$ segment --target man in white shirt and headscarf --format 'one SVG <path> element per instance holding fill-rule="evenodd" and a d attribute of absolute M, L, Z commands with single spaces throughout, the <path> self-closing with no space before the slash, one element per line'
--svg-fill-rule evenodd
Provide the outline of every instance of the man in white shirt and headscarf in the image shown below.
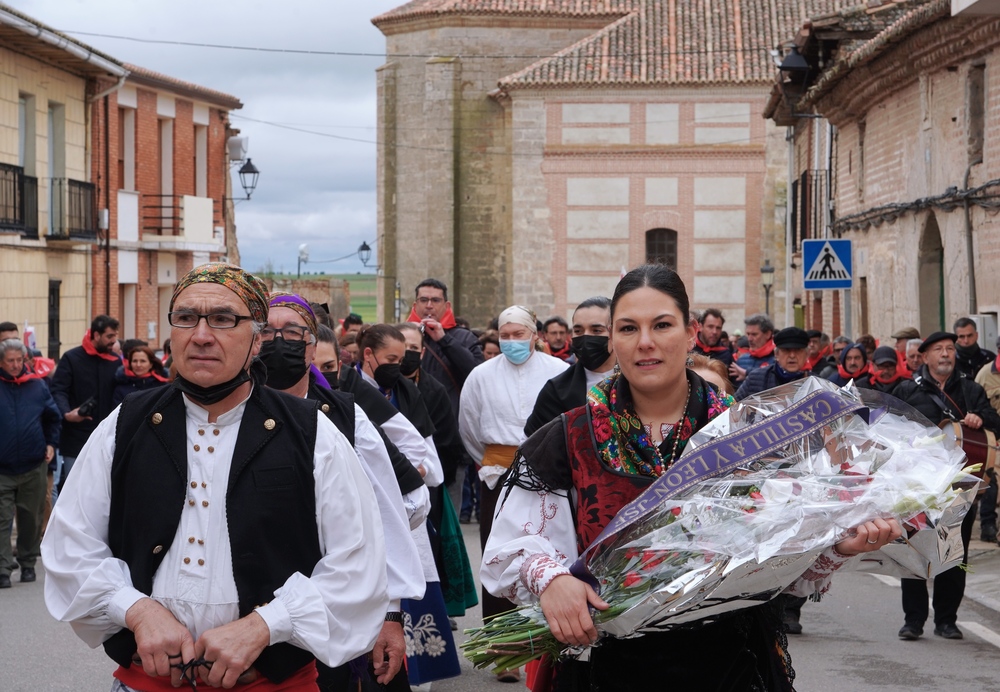
<path fill-rule="evenodd" d="M 255 682 L 254 690 L 317 690 L 315 658 L 334 667 L 372 650 L 388 608 L 385 542 L 374 491 L 351 445 L 312 401 L 291 397 L 263 386 L 264 375 L 256 360 L 268 314 L 267 289 L 261 280 L 235 265 L 216 263 L 195 268 L 177 283 L 168 312 L 177 377 L 172 386 L 130 396 L 91 435 L 53 513 L 42 546 L 47 608 L 93 647 L 101 644 L 116 663 L 114 691 L 170 691 L 184 682 L 226 687 Z"/>
<path fill-rule="evenodd" d="M 480 476 L 483 482 L 480 503 L 480 531 L 482 547 L 488 539 L 500 489 L 499 481 L 513 461 L 517 448 L 525 439 L 524 426 L 533 409 L 539 393 L 547 381 L 567 369 L 567 363 L 535 349 L 538 339 L 535 314 L 529 309 L 521 306 L 510 306 L 499 315 L 498 323 L 501 357 L 491 359 L 473 369 L 465 382 L 460 403 L 459 428 L 464 445 L 475 462 L 481 465 Z M 495 597 L 483 590 L 483 616 L 487 617 L 515 608 L 509 601 Z M 517 671 L 500 671 L 498 679 L 514 681 L 518 679 Z"/>

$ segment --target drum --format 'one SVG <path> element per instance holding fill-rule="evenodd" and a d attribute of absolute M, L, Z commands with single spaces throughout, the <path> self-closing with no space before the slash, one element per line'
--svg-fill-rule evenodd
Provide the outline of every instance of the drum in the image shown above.
<path fill-rule="evenodd" d="M 998 447 L 995 435 L 990 431 L 982 428 L 978 429 L 973 429 L 955 421 L 942 421 L 938 426 L 945 430 L 950 430 L 954 433 L 956 440 L 965 453 L 970 464 L 982 464 L 981 470 L 974 474 L 982 479 L 983 483 L 980 485 L 979 494 L 983 493 L 995 474 Z"/>

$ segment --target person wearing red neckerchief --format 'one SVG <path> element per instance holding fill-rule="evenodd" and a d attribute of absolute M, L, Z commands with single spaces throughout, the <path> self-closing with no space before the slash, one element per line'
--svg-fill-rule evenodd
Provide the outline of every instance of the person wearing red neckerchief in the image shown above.
<path fill-rule="evenodd" d="M 745 379 L 748 370 L 760 367 L 765 367 L 775 362 L 773 337 L 774 325 L 770 318 L 766 314 L 758 313 L 745 318 L 746 334 L 749 344 L 749 352 L 739 356 L 734 364 L 730 365 L 730 373 L 734 382 L 741 382 Z"/>
<path fill-rule="evenodd" d="M 871 372 L 871 367 L 865 347 L 860 343 L 852 343 L 844 348 L 841 352 L 837 371 L 827 379 L 841 387 L 853 380 L 857 387 L 870 388 L 869 376 Z"/>
<path fill-rule="evenodd" d="M 121 365 L 121 359 L 113 354 L 112 349 L 118 338 L 119 320 L 106 315 L 99 315 L 93 320 L 80 345 L 63 354 L 52 378 L 51 393 L 63 415 L 63 422 L 59 448 L 62 465 L 57 481 L 58 492 L 63 488 L 77 456 L 96 426 L 115 409 L 112 402 L 115 385 L 115 374 Z M 95 406 L 91 415 L 80 415 L 79 408 L 89 399 L 93 399 Z"/>
<path fill-rule="evenodd" d="M 826 379 L 836 371 L 836 359 L 833 354 L 833 346 L 828 335 L 818 330 L 806 330 L 809 338 L 808 357 L 804 369 L 819 377 Z"/>
<path fill-rule="evenodd" d="M 891 394 L 898 383 L 908 378 L 898 369 L 897 353 L 893 347 L 887 346 L 879 346 L 875 351 L 872 358 L 872 373 L 869 378 L 869 384 L 870 388 L 886 393 Z"/>
<path fill-rule="evenodd" d="M 542 329 L 542 336 L 548 348 L 549 354 L 571 364 L 576 363 L 576 358 L 569 340 L 569 325 L 562 317 L 554 316 L 544 321 Z"/>
<path fill-rule="evenodd" d="M 21 583 L 36 581 L 35 565 L 39 555 L 46 494 L 48 462 L 52 460 L 59 438 L 61 415 L 46 385 L 27 366 L 25 360 L 29 349 L 18 338 L 9 338 L 0 342 L 0 588 L 11 588 L 10 572 L 19 565 Z M 16 513 L 18 527 L 16 563 L 11 549 L 11 524 Z"/>
<path fill-rule="evenodd" d="M 702 315 L 700 322 L 701 328 L 695 336 L 695 342 L 691 352 L 702 355 L 721 362 L 728 367 L 733 364 L 733 358 L 731 350 L 721 343 L 723 328 L 725 320 L 720 310 L 713 308 L 707 308 Z"/>
<path fill-rule="evenodd" d="M 483 351 L 478 339 L 471 331 L 458 326 L 448 297 L 446 284 L 434 278 L 429 278 L 420 282 L 415 289 L 415 299 L 411 312 L 406 321 L 420 323 L 423 327 L 425 351 L 421 361 L 421 371 L 430 375 L 443 384 L 447 390 L 454 411 L 460 411 L 460 394 L 467 378 L 474 368 L 484 362 Z M 454 506 L 463 507 L 463 495 L 462 491 L 469 466 L 474 461 L 466 455 L 465 462 L 454 469 L 444 468 L 445 483 Z"/>
<path fill-rule="evenodd" d="M 115 405 L 120 404 L 128 394 L 165 385 L 170 381 L 162 363 L 148 346 L 140 345 L 131 349 L 128 357 L 128 361 L 121 366 L 115 375 L 116 386 L 113 399 Z"/>

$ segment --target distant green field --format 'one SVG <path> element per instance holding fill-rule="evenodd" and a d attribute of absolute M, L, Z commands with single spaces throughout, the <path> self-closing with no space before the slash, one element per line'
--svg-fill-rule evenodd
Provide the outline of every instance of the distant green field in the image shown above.
<path fill-rule="evenodd" d="M 377 298 L 376 294 L 377 278 L 374 274 L 359 274 L 355 273 L 335 274 L 311 274 L 303 272 L 303 278 L 344 280 L 349 282 L 352 299 L 351 309 L 362 316 L 365 322 L 375 322 L 377 311 Z M 278 273 L 268 275 L 273 278 L 288 279 L 296 279 L 295 274 L 287 274 Z"/>
<path fill-rule="evenodd" d="M 365 322 L 375 322 L 376 318 L 377 304 L 376 287 L 377 283 L 376 276 L 372 274 L 330 274 L 330 278 L 348 281 L 350 285 L 351 301 L 351 310 L 361 315 Z"/>

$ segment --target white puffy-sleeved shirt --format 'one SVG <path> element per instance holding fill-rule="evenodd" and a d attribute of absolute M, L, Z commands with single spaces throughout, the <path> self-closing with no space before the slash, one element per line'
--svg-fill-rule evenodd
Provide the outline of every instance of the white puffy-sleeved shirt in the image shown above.
<path fill-rule="evenodd" d="M 564 361 L 535 350 L 525 363 L 516 366 L 503 356 L 497 356 L 477 366 L 469 375 L 463 387 L 459 413 L 459 430 L 464 445 L 475 462 L 481 464 L 487 444 L 518 446 L 525 440 L 524 426 L 533 409 L 539 393 L 548 380 L 570 367 Z M 495 484 L 504 469 L 491 477 Z M 489 484 L 490 471 L 481 476 Z"/>
<path fill-rule="evenodd" d="M 554 578 L 570 573 L 569 567 L 578 557 L 576 530 L 570 504 L 573 493 L 528 490 L 518 486 L 511 487 L 508 496 L 506 486 L 502 489 L 490 535 L 483 553 L 480 574 L 483 587 L 492 594 L 522 604 L 535 601 Z M 803 597 L 827 591 L 834 572 L 851 559 L 838 554 L 831 548 L 822 553 L 812 567 L 785 592 Z"/>
<path fill-rule="evenodd" d="M 355 403 L 355 450 L 374 490 L 384 531 L 387 557 L 388 592 L 390 600 L 389 611 L 398 612 L 400 608 L 399 599 L 422 599 L 426 586 L 422 573 L 420 556 L 410 532 L 411 527 L 406 506 L 407 499 L 412 504 L 420 503 L 420 508 L 414 507 L 425 519 L 429 509 L 430 500 L 427 488 L 423 486 L 408 494 L 406 499 L 401 495 L 392 465 L 384 444 L 374 425 L 359 406 Z"/>
<path fill-rule="evenodd" d="M 384 533 L 373 488 L 349 442 L 319 410 L 313 463 L 319 544 L 324 556 L 309 576 L 294 572 L 276 592 L 272 601 L 256 610 L 270 629 L 270 644 L 286 642 L 313 653 L 320 662 L 335 667 L 371 650 L 382 627 L 388 603 Z M 112 556 L 108 543 L 112 464 L 118 408 L 99 425 L 82 450 L 52 515 L 41 547 L 46 570 L 45 601 L 54 618 L 68 622 L 87 644 L 95 648 L 125 626 L 126 611 L 145 595 L 133 587 L 127 563 Z M 154 576 L 151 597 L 169 610 L 197 638 L 206 631 L 239 619 L 239 608 L 225 508 L 229 471 L 246 400 L 210 424 L 207 411 L 185 398 L 188 460 L 188 500 L 174 539 Z"/>
<path fill-rule="evenodd" d="M 424 480 L 426 486 L 435 487 L 442 484 L 444 479 L 443 470 L 432 437 L 424 438 L 403 414 L 398 412 L 381 426 L 383 432 L 411 462 L 417 468 L 423 467 L 426 473 Z M 417 548 L 422 568 L 422 577 L 427 583 L 440 581 L 427 531 L 426 518 L 419 526 L 414 526 L 411 520 L 411 537 Z M 359 371 L 364 381 L 378 390 L 378 384 L 365 372 Z"/>

